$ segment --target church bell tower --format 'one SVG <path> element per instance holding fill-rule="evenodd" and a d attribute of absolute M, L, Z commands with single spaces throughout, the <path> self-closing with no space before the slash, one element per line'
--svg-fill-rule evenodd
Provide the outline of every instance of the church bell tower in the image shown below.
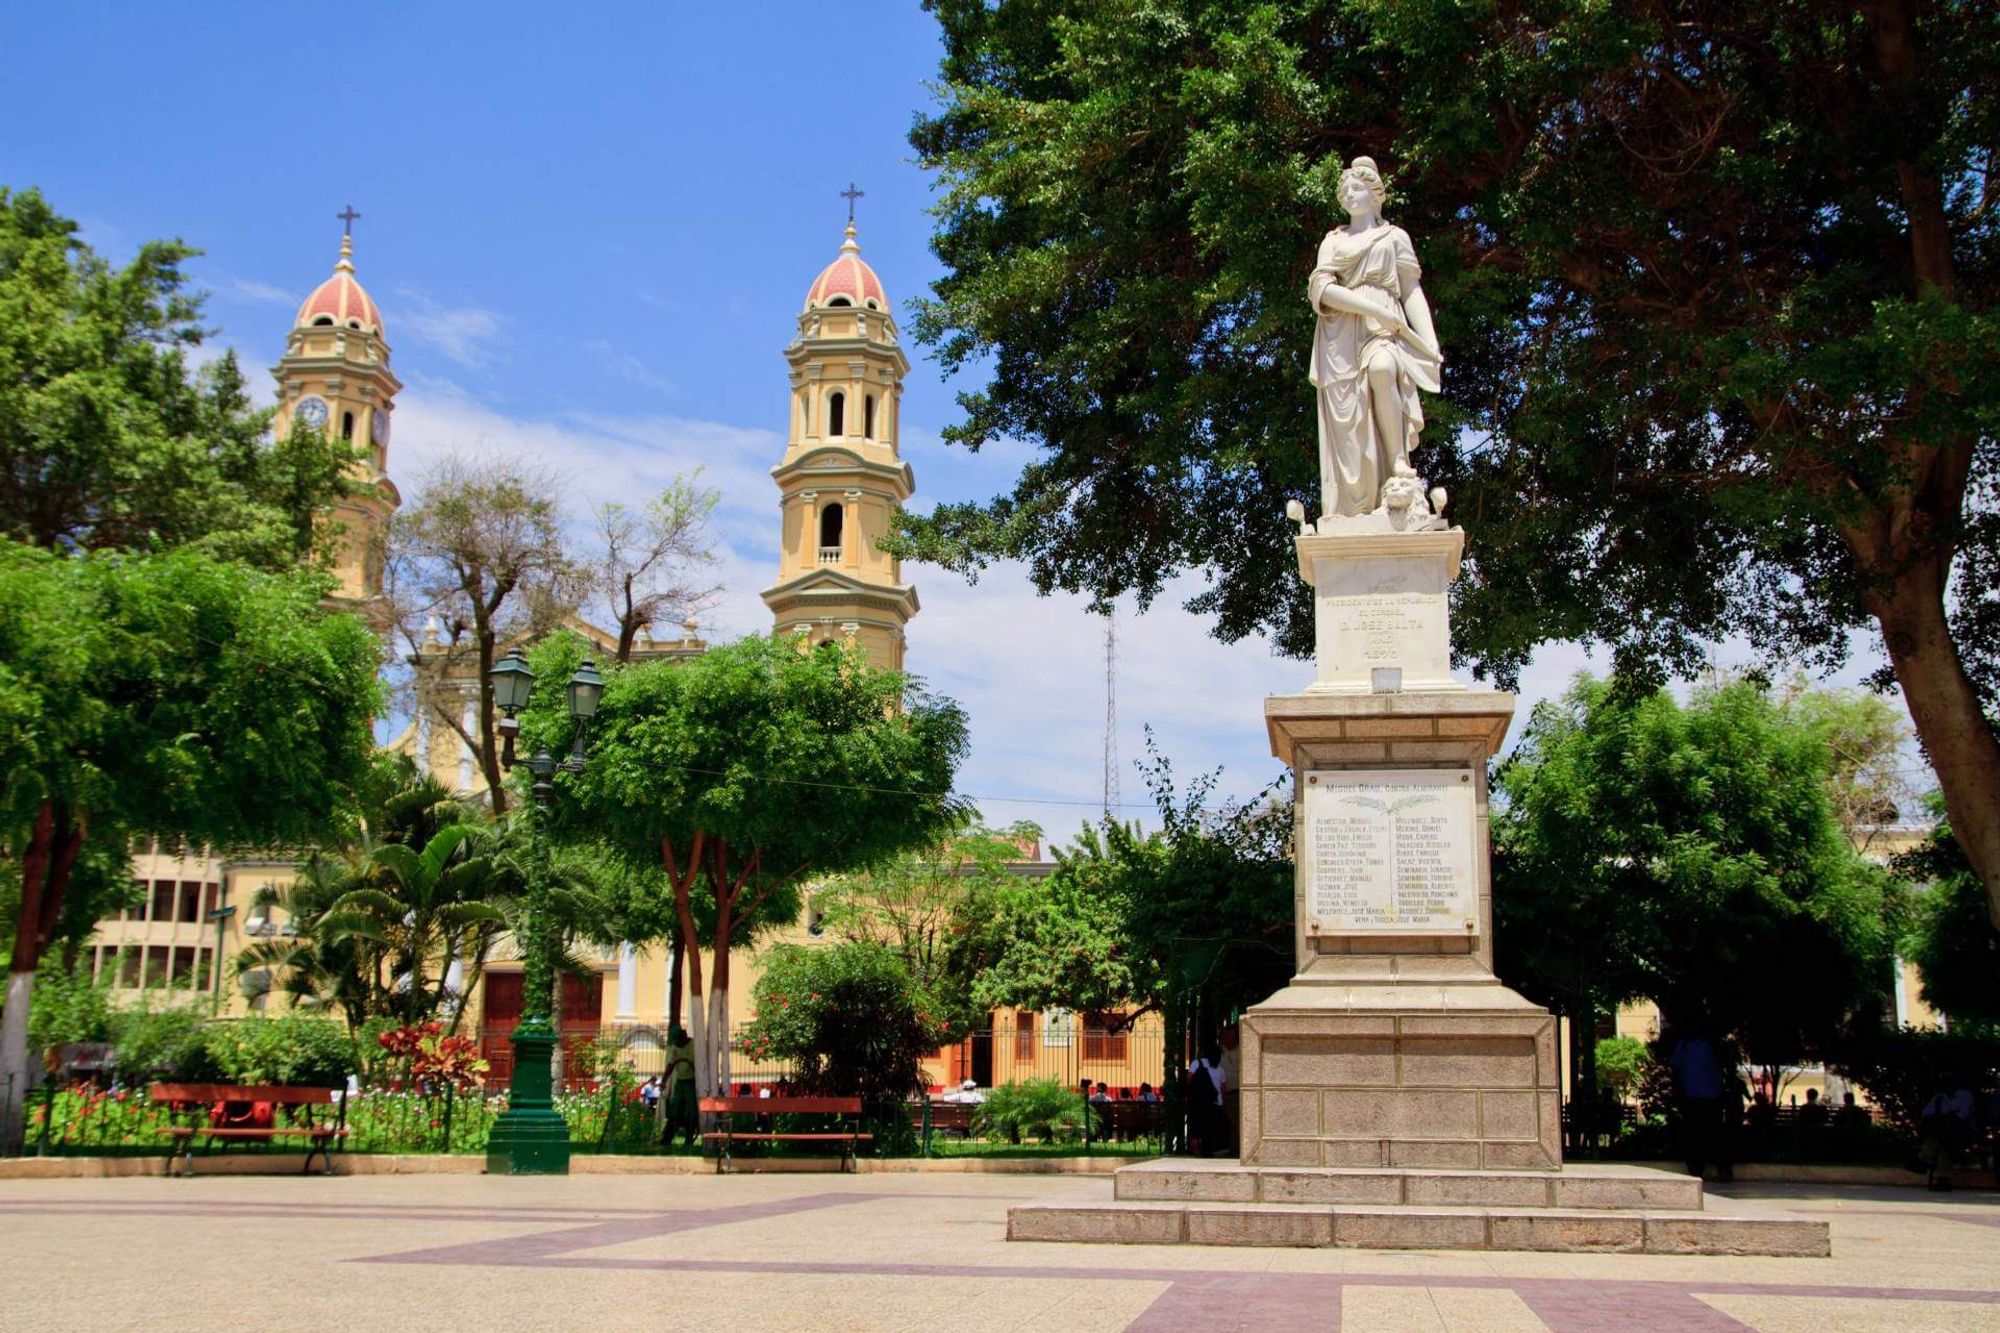
<path fill-rule="evenodd" d="M 385 472 L 393 398 L 402 385 L 390 368 L 390 352 L 377 306 L 354 277 L 351 225 L 360 215 L 350 207 L 340 215 L 346 225 L 335 270 L 301 305 L 287 340 L 286 352 L 272 371 L 278 385 L 274 430 L 281 438 L 300 422 L 361 449 L 349 472 L 359 489 L 335 503 L 332 519 L 338 530 L 335 571 L 340 583 L 339 600 L 366 604 L 382 592 L 382 554 L 388 521 L 400 503 L 400 494 Z"/>
<path fill-rule="evenodd" d="M 775 633 L 798 635 L 813 643 L 837 639 L 857 643 L 873 666 L 903 670 L 906 626 L 919 609 L 915 589 L 901 580 L 900 562 L 879 548 L 899 507 L 914 490 L 913 472 L 898 454 L 900 386 L 909 368 L 882 283 L 861 256 L 851 211 L 840 252 L 810 286 L 794 339 L 785 349 L 792 393 L 788 447 L 772 474 L 781 493 L 782 531 L 778 581 L 761 595 L 774 616 Z"/>

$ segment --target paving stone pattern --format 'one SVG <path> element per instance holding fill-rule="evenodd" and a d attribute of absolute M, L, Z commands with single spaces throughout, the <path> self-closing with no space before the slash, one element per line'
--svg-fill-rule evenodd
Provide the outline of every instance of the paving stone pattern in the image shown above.
<path fill-rule="evenodd" d="M 1832 1224 L 1836 1259 L 1318 1249 L 1182 1249 L 1006 1243 L 1007 1209 L 1057 1197 L 1075 1182 L 1029 1177 L 836 1177 L 740 1175 L 537 1178 L 383 1176 L 0 1181 L 0 1329 L 534 1328 L 1091 1330 L 1132 1329 L 1492 1330 L 1969 1329 L 2000 1330 L 2000 1197 L 1863 1188 L 1737 1187 L 1738 1203 Z"/>

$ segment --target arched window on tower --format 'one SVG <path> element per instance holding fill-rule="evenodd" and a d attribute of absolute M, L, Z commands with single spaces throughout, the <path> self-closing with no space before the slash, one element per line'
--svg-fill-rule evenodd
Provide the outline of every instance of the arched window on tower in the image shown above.
<path fill-rule="evenodd" d="M 355 419 L 353 412 L 343 412 L 341 428 L 341 438 L 345 441 L 352 441 L 354 437 Z"/>
<path fill-rule="evenodd" d="M 334 326 L 336 322 L 332 316 L 328 315 L 319 315 L 312 322 L 315 327 L 330 327 Z"/>
<path fill-rule="evenodd" d="M 849 298 L 843 295 L 836 295 L 829 299 L 827 303 L 829 307 L 847 307 L 851 305 Z"/>
<path fill-rule="evenodd" d="M 864 436 L 872 441 L 875 437 L 876 398 L 871 394 L 864 397 Z"/>
<path fill-rule="evenodd" d="M 820 511 L 818 560 L 820 564 L 837 564 L 841 556 L 844 521 L 844 508 L 838 502 L 825 505 Z"/>
<path fill-rule="evenodd" d="M 844 394 L 838 391 L 830 394 L 828 402 L 828 420 L 827 433 L 833 437 L 839 437 L 845 435 L 844 422 Z"/>

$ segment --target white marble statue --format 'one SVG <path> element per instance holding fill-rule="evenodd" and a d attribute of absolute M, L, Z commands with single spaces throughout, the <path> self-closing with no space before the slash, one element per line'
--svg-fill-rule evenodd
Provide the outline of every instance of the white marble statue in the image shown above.
<path fill-rule="evenodd" d="M 1357 156 L 1339 178 L 1337 195 L 1350 220 L 1324 237 L 1307 289 L 1317 320 L 1311 378 L 1317 388 L 1322 517 L 1369 515 L 1391 504 L 1399 527 L 1412 506 L 1430 518 L 1411 460 L 1424 419 L 1418 391 L 1438 391 L 1442 363 L 1430 311 L 1420 283 L 1420 269 L 1409 235 L 1380 216 L 1386 189 L 1373 159 Z M 1385 498 L 1385 486 L 1398 477 L 1403 479 Z"/>

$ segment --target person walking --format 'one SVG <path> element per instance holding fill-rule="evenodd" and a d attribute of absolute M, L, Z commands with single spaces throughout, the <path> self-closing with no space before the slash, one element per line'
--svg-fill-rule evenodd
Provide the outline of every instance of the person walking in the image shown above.
<path fill-rule="evenodd" d="M 1725 1077 L 1715 1043 L 1699 1031 L 1677 1036 L 1671 1045 L 1669 1058 L 1680 1119 L 1683 1155 L 1690 1176 L 1704 1177 L 1709 1164 L 1715 1164 L 1719 1181 L 1731 1180 L 1733 1172 L 1723 1148 Z"/>
<path fill-rule="evenodd" d="M 660 1099 L 662 1119 L 661 1145 L 670 1148 L 683 1133 L 689 1146 L 699 1145 L 699 1121 L 695 1082 L 694 1051 L 691 1036 L 677 1024 L 671 1032 L 672 1044 L 667 1054 L 665 1090 Z"/>

